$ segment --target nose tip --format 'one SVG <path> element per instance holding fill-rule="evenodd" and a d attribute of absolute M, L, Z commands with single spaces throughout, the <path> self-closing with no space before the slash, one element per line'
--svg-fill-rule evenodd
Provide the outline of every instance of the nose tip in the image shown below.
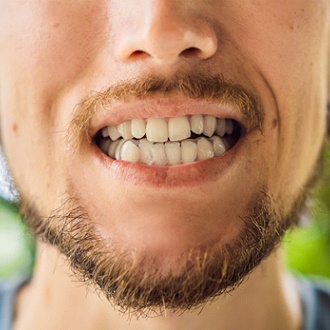
<path fill-rule="evenodd" d="M 207 21 L 200 20 L 193 22 L 194 21 L 181 20 L 177 17 L 171 18 L 167 14 L 167 19 L 162 19 L 155 17 L 150 20 L 145 20 L 139 19 L 141 23 L 134 26 L 134 30 L 131 28 L 127 31 L 121 34 L 121 38 L 117 45 L 117 58 L 121 60 L 136 60 L 144 58 L 151 59 L 158 63 L 170 64 L 177 61 L 182 58 L 193 58 L 203 60 L 211 57 L 217 52 L 217 38 L 214 30 Z"/>
<path fill-rule="evenodd" d="M 193 58 L 206 59 L 212 57 L 216 51 L 217 45 L 217 41 L 215 36 L 209 28 L 205 27 L 196 31 L 191 30 L 193 29 L 173 29 L 167 33 L 160 31 L 146 38 L 145 43 L 144 51 L 150 56 L 158 62 L 169 63 L 175 62 L 177 60 L 181 57 L 186 58 Z"/>

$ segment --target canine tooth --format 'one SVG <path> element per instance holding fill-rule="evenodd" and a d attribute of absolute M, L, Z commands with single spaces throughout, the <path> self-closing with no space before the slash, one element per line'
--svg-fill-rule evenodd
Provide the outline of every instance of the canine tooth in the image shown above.
<path fill-rule="evenodd" d="M 214 154 L 215 156 L 219 156 L 223 155 L 226 151 L 226 147 L 223 141 L 224 140 L 217 136 L 213 136 L 211 139 L 213 143 Z"/>
<path fill-rule="evenodd" d="M 123 138 L 124 140 L 128 140 L 133 138 L 133 136 L 131 130 L 131 121 L 126 121 L 117 125 L 117 129 L 120 134 Z"/>
<path fill-rule="evenodd" d="M 165 151 L 165 147 L 164 143 L 156 143 L 152 145 L 153 163 L 154 164 L 159 166 L 163 166 L 167 164 L 167 159 Z"/>
<path fill-rule="evenodd" d="M 189 121 L 187 117 L 184 116 L 180 117 L 170 118 L 168 122 L 168 127 L 169 137 L 170 141 L 178 141 L 186 139 L 190 137 L 191 133 Z"/>
<path fill-rule="evenodd" d="M 105 153 L 107 153 L 108 152 L 111 141 L 109 138 L 105 138 L 101 140 L 100 143 L 100 149 Z"/>
<path fill-rule="evenodd" d="M 223 137 L 225 135 L 226 131 L 226 120 L 224 119 L 217 118 L 219 119 L 217 119 L 216 134 L 219 136 Z"/>
<path fill-rule="evenodd" d="M 201 134 L 203 131 L 204 123 L 203 116 L 201 115 L 194 115 L 192 116 L 191 116 L 189 121 L 190 121 L 190 128 L 193 133 L 197 134 Z"/>
<path fill-rule="evenodd" d="M 204 118 L 204 121 L 203 134 L 209 137 L 211 137 L 214 133 L 216 129 L 216 119 L 215 117 L 210 115 L 206 115 Z"/>
<path fill-rule="evenodd" d="M 233 121 L 229 119 L 230 120 L 226 120 L 226 133 L 229 135 L 233 133 Z"/>
<path fill-rule="evenodd" d="M 197 156 L 197 144 L 194 142 L 190 140 L 186 140 L 181 142 L 181 157 L 182 163 L 184 163 L 185 164 L 194 162 Z"/>
<path fill-rule="evenodd" d="M 148 140 L 152 142 L 166 142 L 168 139 L 168 127 L 167 123 L 165 119 L 159 118 L 150 118 L 147 120 L 146 131 L 146 135 Z"/>
<path fill-rule="evenodd" d="M 115 141 L 119 139 L 121 135 L 120 134 L 118 131 L 116 126 L 112 125 L 111 125 L 107 127 L 108 131 L 108 135 L 109 135 L 112 141 Z"/>
<path fill-rule="evenodd" d="M 137 163 L 140 159 L 140 149 L 136 144 L 129 140 L 125 142 L 124 143 L 121 148 L 120 153 L 120 159 L 126 161 L 133 163 Z"/>
<path fill-rule="evenodd" d="M 111 158 L 115 158 L 115 155 L 116 149 L 118 145 L 121 140 L 116 140 L 118 141 L 111 142 L 108 150 L 108 154 Z"/>
<path fill-rule="evenodd" d="M 202 137 L 197 140 L 197 159 L 199 160 L 203 160 L 208 159 L 214 157 L 214 154 L 213 147 L 212 143 L 205 138 Z"/>
<path fill-rule="evenodd" d="M 116 147 L 115 154 L 115 158 L 116 160 L 120 160 L 121 158 L 121 148 L 124 143 L 127 140 L 121 139 L 120 139 Z"/>
<path fill-rule="evenodd" d="M 165 151 L 167 159 L 167 163 L 170 165 L 176 165 L 180 163 L 181 157 L 181 152 L 180 143 L 178 142 L 169 142 L 165 143 Z"/>
<path fill-rule="evenodd" d="M 140 155 L 140 159 L 142 163 L 146 164 L 151 165 L 153 161 L 153 155 L 152 151 L 153 143 L 149 141 L 146 139 L 142 139 L 139 141 Z"/>
<path fill-rule="evenodd" d="M 134 138 L 141 139 L 146 133 L 146 124 L 144 120 L 142 119 L 133 119 L 131 122 L 131 131 Z"/>
<path fill-rule="evenodd" d="M 108 127 L 104 127 L 101 132 L 102 137 L 106 138 L 107 137 L 109 136 L 108 129 Z"/>

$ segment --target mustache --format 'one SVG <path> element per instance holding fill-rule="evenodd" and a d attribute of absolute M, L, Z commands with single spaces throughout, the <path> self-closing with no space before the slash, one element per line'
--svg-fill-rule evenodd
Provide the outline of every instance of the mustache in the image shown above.
<path fill-rule="evenodd" d="M 74 116 L 70 125 L 70 136 L 76 137 L 80 134 L 85 134 L 90 141 L 89 132 L 90 124 L 93 117 L 97 111 L 108 111 L 117 102 L 130 102 L 149 98 L 155 96 L 166 98 L 176 95 L 180 95 L 192 99 L 214 102 L 221 104 L 233 104 L 244 117 L 247 127 L 247 131 L 258 129 L 262 132 L 264 116 L 264 112 L 258 97 L 241 86 L 226 79 L 221 75 L 215 75 L 196 74 L 192 75 L 177 75 L 170 79 L 153 75 L 146 76 L 142 78 L 122 81 L 115 84 L 99 92 L 93 92 L 84 100 L 79 104 L 74 112 Z"/>

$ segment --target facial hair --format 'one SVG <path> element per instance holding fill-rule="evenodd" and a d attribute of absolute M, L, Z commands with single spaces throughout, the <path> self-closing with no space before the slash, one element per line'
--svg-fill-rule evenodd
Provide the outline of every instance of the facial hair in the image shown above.
<path fill-rule="evenodd" d="M 131 251 L 123 251 L 113 244 L 107 241 L 98 234 L 93 223 L 77 200 L 69 199 L 48 218 L 41 217 L 35 206 L 22 201 L 21 206 L 21 212 L 27 223 L 37 237 L 45 242 L 57 247 L 66 257 L 73 273 L 78 280 L 101 291 L 113 306 L 123 312 L 140 316 L 152 313 L 161 314 L 167 310 L 178 313 L 196 308 L 216 297 L 235 289 L 253 269 L 275 249 L 285 231 L 297 222 L 306 200 L 306 195 L 301 195 L 294 204 L 290 213 L 285 216 L 276 212 L 273 201 L 265 192 L 261 192 L 254 200 L 254 206 L 251 214 L 242 218 L 244 225 L 239 235 L 233 242 L 224 245 L 219 242 L 209 246 L 197 246 L 178 257 L 173 270 L 164 275 L 161 267 L 157 267 L 153 259 L 147 255 L 138 257 Z"/>
<path fill-rule="evenodd" d="M 20 210 L 27 224 L 38 238 L 56 247 L 65 255 L 74 274 L 81 281 L 93 286 L 104 294 L 113 306 L 122 311 L 142 315 L 147 315 L 152 312 L 161 314 L 166 310 L 179 313 L 195 308 L 224 293 L 235 289 L 254 268 L 274 250 L 283 234 L 291 226 L 297 223 L 300 213 L 304 207 L 309 190 L 309 182 L 305 189 L 292 203 L 290 212 L 284 214 L 276 201 L 269 194 L 266 186 L 254 195 L 249 204 L 251 208 L 240 216 L 244 224 L 239 234 L 232 242 L 225 244 L 220 241 L 210 244 L 197 246 L 177 257 L 170 271 L 166 271 L 148 254 L 141 255 L 130 250 L 124 251 L 121 247 L 99 235 L 92 217 L 86 210 L 80 200 L 74 197 L 74 193 L 65 193 L 68 197 L 64 203 L 50 214 L 44 215 L 27 196 L 22 196 Z M 262 130 L 263 120 L 263 110 L 256 97 L 239 86 L 231 84 L 220 76 L 208 77 L 200 76 L 176 77 L 171 81 L 152 77 L 139 81 L 122 82 L 103 91 L 90 96 L 78 106 L 68 130 L 68 143 L 76 149 L 87 143 L 92 143 L 92 138 L 89 134 L 89 124 L 100 104 L 106 109 L 111 108 L 111 104 L 119 99 L 124 102 L 145 98 L 156 94 L 162 97 L 178 94 L 188 97 L 234 104 L 246 119 L 247 131 Z"/>

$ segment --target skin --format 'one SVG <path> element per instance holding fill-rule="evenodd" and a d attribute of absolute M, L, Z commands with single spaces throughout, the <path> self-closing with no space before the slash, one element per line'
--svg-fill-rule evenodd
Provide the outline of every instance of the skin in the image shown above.
<path fill-rule="evenodd" d="M 166 272 L 174 268 L 176 259 L 196 245 L 216 240 L 223 244 L 234 241 L 243 225 L 240 216 L 250 211 L 252 198 L 266 187 L 280 213 L 287 213 L 311 177 L 324 140 L 327 96 L 330 5 L 329 0 L 225 1 L 165 1 L 145 0 L 101 1 L 2 1 L 0 7 L 0 98 L 2 143 L 11 171 L 23 198 L 32 200 L 43 215 L 47 215 L 60 206 L 66 194 L 78 198 L 107 241 L 116 237 L 116 243 L 126 250 L 135 250 L 138 256 L 150 253 L 157 265 Z M 175 74 L 195 73 L 220 74 L 257 96 L 263 106 L 264 116 L 262 131 L 257 130 L 245 135 L 244 143 L 232 161 L 219 162 L 220 174 L 210 180 L 197 179 L 193 186 L 188 181 L 170 188 L 163 183 L 158 186 L 147 176 L 140 180 L 131 180 L 114 167 L 104 168 L 92 157 L 91 148 L 84 139 L 79 147 L 66 143 L 68 127 L 74 115 L 74 109 L 93 91 L 100 91 L 124 79 L 138 79 L 148 74 L 159 75 L 172 79 Z M 251 323 L 251 329 L 265 329 L 272 313 L 274 328 L 296 329 L 301 321 L 297 292 L 288 291 L 290 285 L 277 254 L 272 254 L 231 297 L 220 298 L 206 305 L 200 317 L 194 311 L 183 316 L 132 321 L 131 329 L 183 329 L 203 326 L 209 330 L 221 323 L 225 329 L 236 329 Z M 39 242 L 35 278 L 22 295 L 17 307 L 20 312 L 15 329 L 42 329 L 47 320 L 47 328 L 64 328 L 67 323 L 74 328 L 121 329 L 130 328 L 125 318 L 120 317 L 106 301 L 99 301 L 97 296 L 72 284 L 68 267 L 49 246 Z M 154 105 L 156 97 L 145 100 L 142 107 L 154 106 L 155 111 L 172 113 L 179 101 L 172 95 L 166 104 Z M 260 298 L 262 303 L 260 315 L 236 316 L 248 306 L 260 306 Z M 31 300 L 46 315 L 57 315 L 52 320 L 39 318 L 31 312 Z M 62 313 L 74 302 L 75 308 L 70 320 Z M 93 117 L 92 126 L 107 118 L 99 112 Z M 184 170 L 173 169 L 171 180 L 176 181 Z M 124 101 L 113 112 L 118 116 L 118 109 L 126 108 Z M 62 293 L 71 298 L 63 302 Z M 286 308 L 273 310 L 281 304 Z M 82 313 L 87 322 L 80 321 Z"/>

